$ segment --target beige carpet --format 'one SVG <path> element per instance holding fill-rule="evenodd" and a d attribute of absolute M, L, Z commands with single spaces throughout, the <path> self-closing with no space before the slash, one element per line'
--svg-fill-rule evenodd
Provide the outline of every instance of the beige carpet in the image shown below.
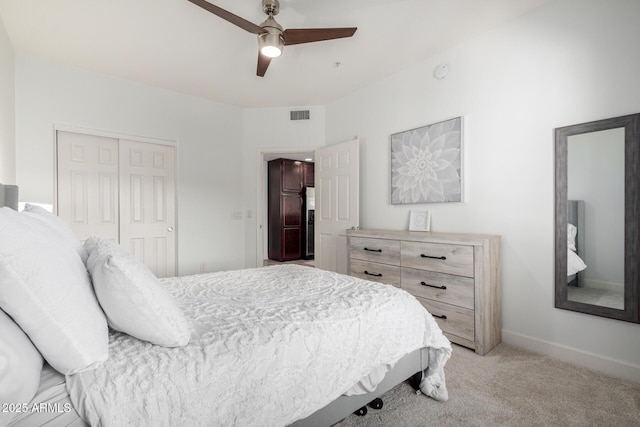
<path fill-rule="evenodd" d="M 467 349 L 455 345 L 452 357 L 445 368 L 449 397 L 448 402 L 437 402 L 423 395 L 416 395 L 408 383 L 401 384 L 383 395 L 384 407 L 380 410 L 368 409 L 368 413 L 363 417 L 352 415 L 341 423 L 339 427 L 360 426 L 531 426 L 597 426 L 640 427 L 640 384 L 614 378 L 503 344 L 501 344 L 486 356 L 479 356 Z"/>

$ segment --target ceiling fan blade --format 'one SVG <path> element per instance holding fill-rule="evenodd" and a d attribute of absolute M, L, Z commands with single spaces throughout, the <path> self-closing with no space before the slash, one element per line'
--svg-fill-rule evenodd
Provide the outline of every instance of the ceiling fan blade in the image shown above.
<path fill-rule="evenodd" d="M 264 76 L 269 65 L 271 61 L 271 58 L 264 55 L 259 52 L 258 53 L 257 74 L 257 76 L 264 77 Z"/>
<path fill-rule="evenodd" d="M 283 32 L 283 36 L 285 45 L 291 45 L 314 42 L 350 37 L 356 32 L 357 27 L 352 27 L 348 28 L 321 28 L 299 29 L 288 29 Z"/>
<path fill-rule="evenodd" d="M 236 15 L 210 3 L 204 0 L 187 0 L 193 3 L 227 21 L 251 33 L 255 34 L 259 34 L 261 27 Z"/>

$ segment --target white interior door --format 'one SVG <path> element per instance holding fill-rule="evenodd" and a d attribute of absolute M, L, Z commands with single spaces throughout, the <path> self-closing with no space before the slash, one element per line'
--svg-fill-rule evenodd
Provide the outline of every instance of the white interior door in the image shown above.
<path fill-rule="evenodd" d="M 120 244 L 126 248 L 145 264 L 158 277 L 171 277 L 176 275 L 175 167 L 175 147 L 166 145 L 120 140 L 119 152 L 120 156 Z"/>
<path fill-rule="evenodd" d="M 56 152 L 57 156 L 57 215 L 65 221 L 82 241 L 94 234 L 119 242 L 118 160 L 118 139 L 62 131 L 58 131 Z"/>
<path fill-rule="evenodd" d="M 57 131 L 56 140 L 57 166 L 57 214 L 68 224 L 81 240 L 86 240 L 91 234 L 116 241 L 129 250 L 159 277 L 176 276 L 175 187 L 175 146 L 125 140 L 116 138 L 65 131 Z"/>
<path fill-rule="evenodd" d="M 346 230 L 359 225 L 359 140 L 357 139 L 321 148 L 315 151 L 315 182 L 316 200 L 315 223 L 315 264 L 317 268 L 348 274 L 348 258 Z"/>

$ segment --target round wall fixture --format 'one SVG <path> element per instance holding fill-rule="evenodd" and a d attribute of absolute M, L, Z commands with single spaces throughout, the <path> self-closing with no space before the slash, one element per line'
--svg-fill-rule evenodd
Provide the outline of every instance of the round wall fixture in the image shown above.
<path fill-rule="evenodd" d="M 436 66 L 434 70 L 433 74 L 436 79 L 442 79 L 446 77 L 448 73 L 450 67 L 446 64 L 441 64 L 437 66 Z"/>

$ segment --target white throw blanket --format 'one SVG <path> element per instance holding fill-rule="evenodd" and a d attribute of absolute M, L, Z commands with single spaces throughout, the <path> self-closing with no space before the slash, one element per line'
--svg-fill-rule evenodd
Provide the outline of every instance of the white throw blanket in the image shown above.
<path fill-rule="evenodd" d="M 309 415 L 337 398 L 380 365 L 393 363 L 406 354 L 421 347 L 429 347 L 429 369 L 421 387 L 424 392 L 439 400 L 447 400 L 447 393 L 443 368 L 451 353 L 451 346 L 430 314 L 409 294 L 393 287 L 303 266 L 287 265 L 230 271 L 168 279 L 162 279 L 191 323 L 192 339 L 186 347 L 168 348 L 156 346 L 117 332 L 110 333 L 110 356 L 107 362 L 95 370 L 67 376 L 67 386 L 74 404 L 83 418 L 93 426 L 283 426 Z"/>

